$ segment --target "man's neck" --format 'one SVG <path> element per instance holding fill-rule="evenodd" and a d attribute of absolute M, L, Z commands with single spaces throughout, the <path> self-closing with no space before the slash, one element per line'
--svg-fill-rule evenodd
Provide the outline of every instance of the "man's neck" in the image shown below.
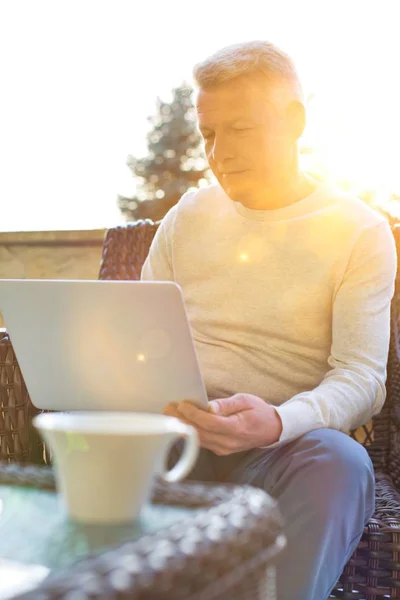
<path fill-rule="evenodd" d="M 299 170 L 289 176 L 286 175 L 279 180 L 275 182 L 269 187 L 263 189 L 259 196 L 252 199 L 246 207 L 256 210 L 274 210 L 286 207 L 297 202 L 310 195 L 316 188 L 316 183 Z"/>

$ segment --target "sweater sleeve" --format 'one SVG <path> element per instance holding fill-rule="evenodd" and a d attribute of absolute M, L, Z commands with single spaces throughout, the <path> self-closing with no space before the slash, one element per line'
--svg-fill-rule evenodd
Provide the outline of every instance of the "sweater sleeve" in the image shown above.
<path fill-rule="evenodd" d="M 172 251 L 173 231 L 177 207 L 175 204 L 168 212 L 163 219 L 154 237 L 147 256 L 142 268 L 141 275 L 141 280 L 173 281 L 174 277 L 172 257 Z"/>
<path fill-rule="evenodd" d="M 328 361 L 330 369 L 320 384 L 313 390 L 297 394 L 276 409 L 282 420 L 283 429 L 279 442 L 290 441 L 314 429 L 330 428 L 348 432 L 366 423 L 381 410 L 386 396 L 385 382 L 390 333 L 390 306 L 394 291 L 394 282 L 396 274 L 396 249 L 390 227 L 385 221 L 362 232 L 354 247 L 333 304 L 331 353 Z"/>

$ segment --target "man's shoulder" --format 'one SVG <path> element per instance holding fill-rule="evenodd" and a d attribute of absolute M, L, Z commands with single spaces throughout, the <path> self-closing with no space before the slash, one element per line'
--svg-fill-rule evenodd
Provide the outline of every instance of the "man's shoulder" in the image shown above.
<path fill-rule="evenodd" d="M 227 197 L 224 201 L 224 194 L 221 189 L 216 183 L 202 188 L 187 191 L 176 204 L 172 206 L 163 218 L 161 224 L 161 228 L 167 236 L 176 235 L 178 231 L 182 231 L 189 232 L 191 226 L 195 227 L 199 229 L 201 224 L 205 226 L 209 225 L 210 220 L 216 213 L 216 209 L 227 202 Z"/>
<path fill-rule="evenodd" d="M 182 214 L 190 214 L 201 213 L 205 211 L 207 212 L 211 207 L 215 209 L 215 204 L 223 192 L 218 184 L 210 184 L 206 186 L 186 192 L 177 203 L 176 208 L 177 213 Z"/>
<path fill-rule="evenodd" d="M 386 218 L 376 209 L 369 205 L 363 200 L 355 194 L 350 193 L 332 186 L 329 191 L 332 203 L 336 208 L 336 212 L 341 221 L 358 229 L 363 229 L 373 227 L 383 223 L 387 222 Z"/>

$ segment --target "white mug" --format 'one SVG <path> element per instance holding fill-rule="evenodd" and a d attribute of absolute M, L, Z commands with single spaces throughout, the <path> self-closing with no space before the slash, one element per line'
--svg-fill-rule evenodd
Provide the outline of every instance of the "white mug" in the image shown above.
<path fill-rule="evenodd" d="M 149 497 L 153 480 L 156 474 L 169 482 L 179 481 L 187 475 L 194 465 L 199 451 L 198 437 L 195 429 L 182 423 L 178 419 L 161 415 L 140 413 L 84 412 L 63 413 L 56 412 L 39 414 L 32 421 L 50 447 L 54 461 L 57 486 L 65 503 L 70 519 L 90 523 L 114 523 L 131 521 L 138 516 L 142 507 Z M 185 442 L 182 456 L 170 472 L 165 470 L 167 454 L 174 441 L 183 437 Z"/>

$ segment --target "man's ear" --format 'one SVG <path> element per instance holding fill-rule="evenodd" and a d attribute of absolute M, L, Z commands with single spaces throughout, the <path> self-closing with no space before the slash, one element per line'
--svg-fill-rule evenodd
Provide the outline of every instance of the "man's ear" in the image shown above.
<path fill-rule="evenodd" d="M 299 101 L 291 101 L 288 106 L 287 111 L 287 120 L 288 132 L 291 137 L 293 141 L 297 141 L 302 135 L 304 131 L 306 123 L 306 113 L 304 105 Z"/>

